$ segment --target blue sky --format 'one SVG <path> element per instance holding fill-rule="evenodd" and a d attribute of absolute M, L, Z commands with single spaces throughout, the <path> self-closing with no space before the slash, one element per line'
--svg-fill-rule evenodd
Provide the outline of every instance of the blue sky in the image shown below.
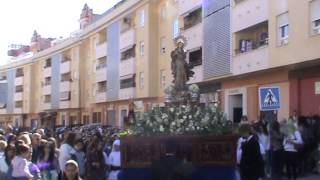
<path fill-rule="evenodd" d="M 92 8 L 94 13 L 101 14 L 121 0 L 5 0 L 0 2 L 1 11 L 0 12 L 0 20 L 1 24 L 0 33 L 0 65 L 5 64 L 8 58 L 7 55 L 8 45 L 13 44 L 29 44 L 31 38 L 34 30 L 37 30 L 42 37 L 68 37 L 70 33 L 79 29 L 79 24 L 78 22 L 83 5 L 86 3 Z"/>

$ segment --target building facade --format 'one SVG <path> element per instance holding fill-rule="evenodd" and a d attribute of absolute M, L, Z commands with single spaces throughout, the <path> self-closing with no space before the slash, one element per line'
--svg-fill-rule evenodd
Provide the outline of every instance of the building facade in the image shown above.
<path fill-rule="evenodd" d="M 172 82 L 170 53 L 175 48 L 174 39 L 182 34 L 187 40 L 185 48 L 187 54 L 187 61 L 193 65 L 195 74 L 188 83 L 197 83 L 200 88 L 202 103 L 216 103 L 221 105 L 228 118 L 236 122 L 245 114 L 251 120 L 256 120 L 264 113 L 259 111 L 259 87 L 278 86 L 281 90 L 281 108 L 277 113 L 278 119 L 287 118 L 295 111 L 302 115 L 320 114 L 320 51 L 317 51 L 320 44 L 320 0 L 291 1 L 287 0 L 222 0 L 216 1 L 204 0 L 128 0 L 119 3 L 111 9 L 100 15 L 93 14 L 92 10 L 86 4 L 81 12 L 80 30 L 67 39 L 55 44 L 47 49 L 37 51 L 30 57 L 8 63 L 0 68 L 0 121 L 2 125 L 10 123 L 18 126 L 33 127 L 49 127 L 64 125 L 95 123 L 123 127 L 132 112 L 146 111 L 154 106 L 164 106 L 164 89 Z"/>

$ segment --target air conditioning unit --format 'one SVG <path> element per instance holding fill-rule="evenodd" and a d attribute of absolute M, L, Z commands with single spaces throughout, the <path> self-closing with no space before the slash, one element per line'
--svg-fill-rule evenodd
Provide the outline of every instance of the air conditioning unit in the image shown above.
<path fill-rule="evenodd" d="M 286 38 L 282 38 L 281 41 L 281 45 L 285 45 L 289 43 L 287 42 L 289 42 L 287 36 Z"/>
<path fill-rule="evenodd" d="M 313 30 L 314 34 L 320 34 L 320 26 L 316 26 L 316 28 L 315 26 Z"/>

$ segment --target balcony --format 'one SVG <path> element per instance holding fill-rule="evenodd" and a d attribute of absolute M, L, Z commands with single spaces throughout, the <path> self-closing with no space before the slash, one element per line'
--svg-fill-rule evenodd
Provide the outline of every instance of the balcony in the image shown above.
<path fill-rule="evenodd" d="M 22 101 L 23 99 L 23 92 L 16 92 L 14 95 L 14 101 Z"/>
<path fill-rule="evenodd" d="M 196 66 L 191 70 L 195 73 L 193 77 L 189 79 L 191 80 L 188 81 L 188 84 L 191 84 L 201 82 L 203 81 L 203 65 L 198 65 L 200 66 Z"/>
<path fill-rule="evenodd" d="M 106 92 L 97 92 L 96 96 L 95 97 L 95 103 L 100 103 L 108 101 L 107 100 L 107 96 Z"/>
<path fill-rule="evenodd" d="M 65 109 L 70 108 L 71 102 L 69 101 L 60 101 L 59 108 L 61 109 Z"/>
<path fill-rule="evenodd" d="M 51 93 L 51 85 L 47 85 L 43 86 L 42 90 L 42 94 L 45 95 L 50 95 Z"/>
<path fill-rule="evenodd" d="M 265 21 L 268 20 L 268 0 L 243 0 L 236 3 L 235 4 L 232 11 L 232 30 L 233 32 L 237 32 Z"/>
<path fill-rule="evenodd" d="M 262 46 L 257 49 L 250 51 L 238 54 L 237 55 L 233 57 L 233 71 L 234 75 L 242 74 L 251 72 L 258 71 L 269 68 L 269 51 L 268 46 Z"/>
<path fill-rule="evenodd" d="M 7 112 L 6 108 L 1 108 L 0 110 L 0 114 L 7 114 Z"/>
<path fill-rule="evenodd" d="M 71 89 L 71 82 L 69 81 L 64 81 L 60 83 L 60 92 L 67 92 L 68 90 L 68 93 Z"/>
<path fill-rule="evenodd" d="M 71 61 L 69 60 L 67 61 L 65 61 L 60 64 L 60 74 L 64 74 L 70 72 L 71 68 Z"/>
<path fill-rule="evenodd" d="M 14 113 L 17 114 L 22 114 L 23 112 L 23 108 L 21 107 L 17 107 L 14 109 Z"/>
<path fill-rule="evenodd" d="M 123 50 L 128 48 L 134 45 L 135 43 L 135 30 L 133 29 L 131 29 L 125 32 L 120 35 L 120 50 Z"/>
<path fill-rule="evenodd" d="M 107 42 L 103 42 L 103 43 L 96 45 L 96 59 L 100 59 L 99 58 L 107 56 Z"/>
<path fill-rule="evenodd" d="M 202 6 L 202 0 L 179 0 L 179 15 L 183 15 L 188 13 Z"/>
<path fill-rule="evenodd" d="M 131 87 L 131 88 L 120 89 L 119 94 L 119 98 L 120 100 L 131 99 L 135 98 L 135 87 Z"/>
<path fill-rule="evenodd" d="M 136 62 L 135 58 L 129 58 L 131 59 L 123 60 L 120 62 L 119 70 L 119 73 L 120 77 L 128 75 L 135 74 L 136 72 Z"/>
<path fill-rule="evenodd" d="M 51 109 L 51 103 L 49 102 L 44 102 L 42 105 L 42 110 L 47 110 Z"/>
<path fill-rule="evenodd" d="M 96 82 L 100 82 L 108 80 L 107 79 L 107 70 L 106 66 L 99 66 L 101 67 L 97 68 L 96 73 Z"/>
<path fill-rule="evenodd" d="M 183 36 L 186 37 L 188 43 L 189 42 L 185 48 L 187 50 L 189 50 L 202 46 L 203 32 L 203 24 L 201 23 L 182 31 Z"/>
<path fill-rule="evenodd" d="M 15 80 L 15 86 L 18 86 L 23 85 L 23 76 L 19 76 L 21 77 L 16 77 Z"/>
<path fill-rule="evenodd" d="M 52 75 L 52 71 L 51 67 L 48 67 L 44 69 L 43 72 L 43 76 L 46 77 L 50 77 Z"/>

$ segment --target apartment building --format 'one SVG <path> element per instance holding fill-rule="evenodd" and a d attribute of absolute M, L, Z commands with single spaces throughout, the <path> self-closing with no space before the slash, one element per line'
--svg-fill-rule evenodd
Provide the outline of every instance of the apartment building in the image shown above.
<path fill-rule="evenodd" d="M 221 0 L 217 1 L 205 0 L 129 0 L 121 2 L 101 15 L 95 15 L 92 10 L 85 4 L 80 17 L 80 30 L 71 37 L 47 49 L 34 52 L 33 56 L 22 60 L 12 62 L 0 68 L 0 120 L 2 124 L 9 123 L 29 127 L 97 123 L 122 127 L 134 112 L 143 112 L 155 106 L 164 106 L 164 89 L 172 82 L 170 53 L 175 48 L 174 39 L 182 34 L 186 39 L 187 61 L 193 65 L 195 74 L 188 83 L 198 83 L 200 90 L 202 103 L 213 103 L 220 104 L 230 119 L 237 122 L 242 115 L 247 115 L 251 121 L 264 113 L 259 111 L 258 89 L 265 86 L 280 86 L 282 108 L 276 113 L 279 119 L 288 117 L 294 110 L 304 115 L 320 114 L 320 97 L 319 50 L 320 0 L 293 1 L 287 0 Z M 304 94 L 311 98 L 305 98 Z"/>
<path fill-rule="evenodd" d="M 232 75 L 228 78 L 222 80 L 222 99 L 225 112 L 235 121 L 239 121 L 242 115 L 247 115 L 250 120 L 257 120 L 259 116 L 263 116 L 266 112 L 260 112 L 259 108 L 258 89 L 262 87 L 275 86 L 280 87 L 281 99 L 280 97 L 281 108 L 275 114 L 279 120 L 287 118 L 295 113 L 306 116 L 320 114 L 320 99 L 319 89 L 320 73 L 319 69 L 320 57 L 320 52 L 317 50 L 320 43 L 319 23 L 320 15 L 320 0 L 295 1 L 285 0 L 234 0 L 231 5 L 232 13 L 231 11 L 232 55 Z"/>

